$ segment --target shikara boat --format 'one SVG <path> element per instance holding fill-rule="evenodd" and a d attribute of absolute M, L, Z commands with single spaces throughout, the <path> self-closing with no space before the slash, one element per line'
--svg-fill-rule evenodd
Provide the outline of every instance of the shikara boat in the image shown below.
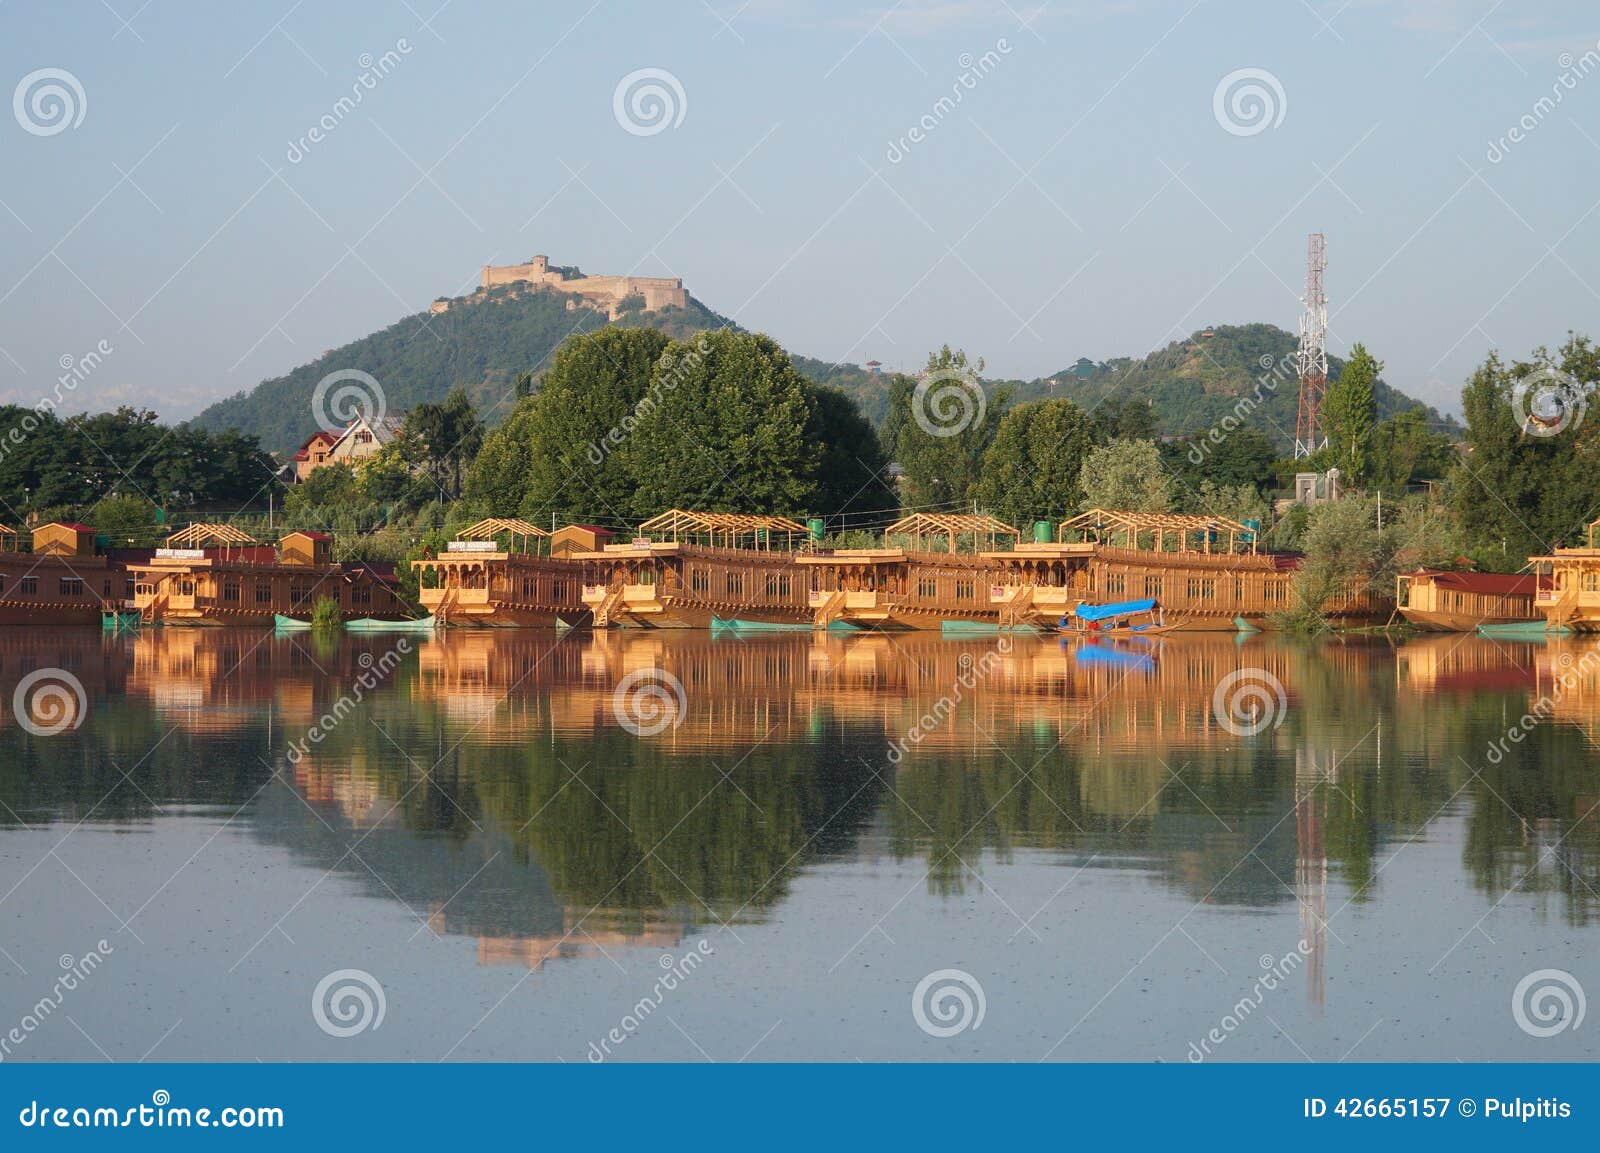
<path fill-rule="evenodd" d="M 301 619 L 279 614 L 274 614 L 274 630 L 281 632 L 293 632 L 308 631 L 313 627 L 309 619 Z"/>
<path fill-rule="evenodd" d="M 1572 635 L 1572 630 L 1562 625 L 1552 625 L 1545 620 L 1534 620 L 1481 624 L 1475 629 L 1479 636 L 1494 639 L 1523 640 L 1543 640 L 1550 636 L 1563 637 Z"/>
<path fill-rule="evenodd" d="M 369 618 L 359 618 L 344 622 L 346 631 L 359 634 L 384 633 L 412 633 L 431 634 L 440 626 L 435 615 L 420 618 L 397 620 L 385 620 Z"/>
<path fill-rule="evenodd" d="M 1098 604 L 1077 604 L 1058 622 L 1057 631 L 1066 634 L 1088 637 L 1128 637 L 1158 635 L 1175 629 L 1178 624 L 1166 622 L 1160 602 L 1153 598 Z"/>

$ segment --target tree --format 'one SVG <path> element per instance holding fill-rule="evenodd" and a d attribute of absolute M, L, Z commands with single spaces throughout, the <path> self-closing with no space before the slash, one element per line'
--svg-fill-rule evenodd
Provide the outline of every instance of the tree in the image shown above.
<path fill-rule="evenodd" d="M 406 414 L 402 431 L 403 455 L 423 466 L 439 491 L 451 500 L 462 494 L 468 464 L 477 454 L 483 443 L 484 427 L 464 389 L 456 388 L 449 393 L 442 403 L 419 403 Z"/>
<path fill-rule="evenodd" d="M 972 363 L 964 352 L 945 346 L 928 356 L 926 368 L 917 381 L 898 375 L 891 383 L 890 413 L 886 429 L 896 462 L 903 468 L 906 499 L 911 507 L 938 508 L 964 507 L 971 497 L 980 473 L 981 457 L 994 437 L 1001 414 L 1012 393 L 1009 387 L 990 387 L 981 380 L 982 358 Z"/>
<path fill-rule="evenodd" d="M 1327 388 L 1322 407 L 1322 421 L 1327 432 L 1333 463 L 1341 469 L 1346 484 L 1357 487 L 1369 479 L 1369 451 L 1376 419 L 1375 386 L 1384 365 L 1372 356 L 1361 343 L 1356 343 L 1338 378 Z"/>
<path fill-rule="evenodd" d="M 1370 584 L 1383 558 L 1383 544 L 1376 526 L 1374 499 L 1351 495 L 1310 508 L 1302 544 L 1305 556 L 1290 581 L 1290 605 L 1281 616 L 1280 625 L 1295 631 L 1311 631 L 1323 625 L 1325 608 L 1337 597 L 1355 594 Z"/>
<path fill-rule="evenodd" d="M 631 510 L 641 518 L 674 507 L 721 511 L 758 511 L 775 514 L 804 513 L 816 493 L 817 472 L 823 453 L 822 446 L 807 439 L 814 412 L 809 383 L 795 370 L 786 352 L 766 335 L 720 331 L 700 334 L 690 343 L 673 345 L 658 365 L 650 386 L 651 409 L 617 451 L 632 481 Z"/>
<path fill-rule="evenodd" d="M 992 442 L 983 455 L 974 495 L 990 512 L 1011 524 L 1022 526 L 1032 519 L 1059 520 L 1078 509 L 1083 501 L 1082 476 L 1084 463 L 1094 446 L 1094 425 L 1080 406 L 1068 399 L 1055 399 L 1025 403 L 1006 413 L 999 422 Z"/>
<path fill-rule="evenodd" d="M 1373 432 L 1368 482 L 1371 488 L 1387 492 L 1401 489 L 1423 480 L 1438 480 L 1446 477 L 1458 459 L 1453 440 L 1445 434 L 1433 432 L 1427 425 L 1426 410 L 1418 407 L 1399 414 L 1377 425 Z"/>
<path fill-rule="evenodd" d="M 898 497 L 888 476 L 888 461 L 875 430 L 854 402 L 840 389 L 822 385 L 808 386 L 814 408 L 806 439 L 823 447 L 817 471 L 816 491 L 810 506 L 814 512 L 838 514 L 858 520 L 878 519 L 897 510 Z"/>
<path fill-rule="evenodd" d="M 1079 475 L 1085 506 L 1118 511 L 1157 512 L 1169 511 L 1172 506 L 1171 482 L 1156 445 L 1148 440 L 1119 440 L 1093 450 L 1085 460 Z"/>
<path fill-rule="evenodd" d="M 556 352 L 538 393 L 520 401 L 505 422 L 487 437 L 468 474 L 467 493 L 497 515 L 523 515 L 541 524 L 550 518 L 581 521 L 621 521 L 629 512 L 636 484 L 617 452 L 639 422 L 649 419 L 654 404 L 645 404 L 657 364 L 673 342 L 664 334 L 652 328 L 610 328 L 568 339 Z"/>

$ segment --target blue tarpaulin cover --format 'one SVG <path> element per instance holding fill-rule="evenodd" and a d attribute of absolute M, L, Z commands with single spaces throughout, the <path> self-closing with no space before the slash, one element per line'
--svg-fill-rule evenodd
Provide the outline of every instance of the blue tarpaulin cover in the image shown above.
<path fill-rule="evenodd" d="M 1086 621 L 1097 621 L 1150 612 L 1156 607 L 1157 601 L 1153 598 L 1098 605 L 1083 604 L 1076 607 L 1074 611 L 1077 617 Z"/>

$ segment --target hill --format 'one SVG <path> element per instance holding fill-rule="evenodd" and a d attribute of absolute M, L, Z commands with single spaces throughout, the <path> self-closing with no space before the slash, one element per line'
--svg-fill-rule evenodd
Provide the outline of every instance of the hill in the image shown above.
<path fill-rule="evenodd" d="M 560 292 L 516 291 L 504 287 L 488 289 L 477 303 L 459 304 L 440 314 L 418 313 L 207 408 L 194 421 L 199 427 L 219 431 L 233 428 L 256 435 L 269 451 L 293 450 L 318 426 L 309 400 L 320 379 L 339 369 L 361 369 L 381 382 L 388 413 L 396 416 L 422 401 L 439 401 L 455 386 L 463 387 L 491 424 L 504 417 L 518 372 L 546 365 L 555 348 L 569 336 L 613 325 L 656 327 L 678 340 L 703 329 L 739 327 L 690 296 L 688 306 L 628 311 L 615 319 Z M 1284 453 L 1290 452 L 1297 413 L 1296 336 L 1270 324 L 1252 324 L 1204 330 L 1140 358 L 1118 358 L 1100 363 L 1082 359 L 1050 376 L 1029 381 L 989 381 L 1013 389 L 1013 403 L 1063 395 L 1091 408 L 1109 399 L 1148 401 L 1162 435 L 1188 435 L 1218 425 L 1244 398 L 1260 399 L 1247 415 Z M 891 378 L 850 363 L 835 364 L 795 354 L 796 369 L 816 383 L 835 386 L 856 401 L 868 418 L 880 427 L 886 417 Z M 1380 381 L 1375 389 L 1380 420 L 1420 404 Z M 1428 407 L 1429 425 L 1458 436 L 1457 422 Z M 1336 379 L 1343 361 L 1330 357 L 1330 376 Z"/>
<path fill-rule="evenodd" d="M 1097 364 L 1084 358 L 1048 377 L 1015 385 L 1015 402 L 1063 395 L 1091 408 L 1106 400 L 1145 400 L 1152 405 L 1158 432 L 1165 435 L 1193 434 L 1217 425 L 1247 397 L 1251 405 L 1245 420 L 1269 435 L 1281 451 L 1291 452 L 1298 411 L 1297 336 L 1268 323 L 1205 329 L 1138 359 L 1119 358 Z M 1430 427 L 1457 437 L 1462 432 L 1458 423 L 1379 380 L 1374 391 L 1380 421 L 1412 408 L 1424 407 Z M 1341 358 L 1329 356 L 1329 379 L 1336 380 L 1344 367 Z"/>
<path fill-rule="evenodd" d="M 461 385 L 490 422 L 498 422 L 509 406 L 502 403 L 513 392 L 517 373 L 545 365 L 554 349 L 567 337 L 611 325 L 651 325 L 678 339 L 700 330 L 731 324 L 691 298 L 688 308 L 667 307 L 655 312 L 630 312 L 611 322 L 605 311 L 580 304 L 569 310 L 570 296 L 546 291 L 530 292 L 499 288 L 489 290 L 482 302 L 456 307 L 440 314 L 420 313 L 405 317 L 389 327 L 328 352 L 316 360 L 211 405 L 194 419 L 197 426 L 214 430 L 233 428 L 257 435 L 264 448 L 275 451 L 293 450 L 318 427 L 310 399 L 320 379 L 339 369 L 357 369 L 372 375 L 382 386 L 388 414 L 397 416 L 420 402 L 441 400 L 454 388 Z"/>

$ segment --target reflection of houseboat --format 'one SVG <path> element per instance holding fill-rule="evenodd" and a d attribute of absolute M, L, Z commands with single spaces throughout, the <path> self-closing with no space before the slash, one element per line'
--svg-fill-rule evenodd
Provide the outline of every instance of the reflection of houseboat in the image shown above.
<path fill-rule="evenodd" d="M 1482 624 L 1527 621 L 1536 616 L 1535 600 L 1539 578 L 1530 574 L 1503 574 L 1420 570 L 1397 577 L 1396 600 L 1398 610 L 1411 625 L 1430 631 L 1470 632 Z"/>
<path fill-rule="evenodd" d="M 1600 631 L 1600 550 L 1595 540 L 1599 519 L 1587 525 L 1587 546 L 1575 548 L 1556 548 L 1551 555 L 1530 558 L 1530 567 L 1539 579 L 1534 612 L 1543 614 L 1551 629 L 1563 627 L 1582 632 Z"/>
<path fill-rule="evenodd" d="M 885 548 L 820 550 L 795 557 L 796 563 L 808 571 L 809 603 L 813 627 L 824 628 L 838 622 L 869 628 L 892 629 L 937 629 L 947 622 L 995 624 L 1000 614 L 985 596 L 998 569 L 992 553 L 977 552 L 986 544 L 992 549 L 1007 538 L 1015 546 L 1017 530 L 987 515 L 918 513 L 898 521 L 885 531 Z M 958 552 L 964 539 L 974 551 Z M 905 545 L 894 547 L 897 538 L 906 538 Z M 946 551 L 935 551 L 943 539 Z"/>
<path fill-rule="evenodd" d="M 539 552 L 541 540 L 550 542 L 553 550 L 566 530 L 554 535 L 523 520 L 512 518 L 488 518 L 463 530 L 438 557 L 427 556 L 411 564 L 418 573 L 420 602 L 442 625 L 474 627 L 548 627 L 583 624 L 588 614 L 582 599 L 581 571 L 569 560 Z"/>
<path fill-rule="evenodd" d="M 55 522 L 35 528 L 32 553 L 20 553 L 16 531 L 0 525 L 0 624 L 99 624 L 104 608 L 120 604 L 126 593 L 124 574 L 97 551 L 95 530 L 83 524 Z"/>
<path fill-rule="evenodd" d="M 569 554 L 583 566 L 583 603 L 592 611 L 594 627 L 705 628 L 717 620 L 761 625 L 805 626 L 811 619 L 801 572 L 794 567 L 795 551 L 807 538 L 808 528 L 789 518 L 671 510 L 641 524 L 633 541 Z"/>
<path fill-rule="evenodd" d="M 150 560 L 127 565 L 134 580 L 134 604 L 143 622 L 173 625 L 270 625 L 277 614 L 307 620 L 319 599 L 332 599 L 345 617 L 398 618 L 409 614 L 390 573 L 366 562 L 338 563 L 331 560 L 331 538 L 318 532 L 289 532 L 277 545 L 261 544 L 228 524 L 197 524 L 172 535 Z"/>

